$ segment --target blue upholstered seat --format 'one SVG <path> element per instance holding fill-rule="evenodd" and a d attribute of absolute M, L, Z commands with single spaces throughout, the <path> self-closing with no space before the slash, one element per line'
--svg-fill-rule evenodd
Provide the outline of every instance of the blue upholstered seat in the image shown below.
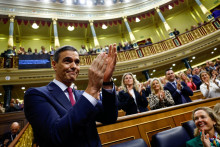
<path fill-rule="evenodd" d="M 152 136 L 152 147 L 185 147 L 186 143 L 186 141 L 190 140 L 191 139 L 188 133 L 184 127 L 180 126 L 179 127 L 171 128 L 171 129 L 160 132 Z"/>
<path fill-rule="evenodd" d="M 189 135 L 191 139 L 194 138 L 194 130 L 196 127 L 196 126 L 193 120 L 191 120 L 189 121 L 184 123 L 181 125 L 185 128 Z"/>
<path fill-rule="evenodd" d="M 133 140 L 118 144 L 110 146 L 111 147 L 147 147 L 147 145 L 143 139 L 141 138 L 139 139 L 137 139 Z"/>

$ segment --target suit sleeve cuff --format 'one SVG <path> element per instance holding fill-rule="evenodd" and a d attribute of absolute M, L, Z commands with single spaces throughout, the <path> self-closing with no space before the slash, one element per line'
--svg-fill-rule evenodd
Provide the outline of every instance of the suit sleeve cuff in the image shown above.
<path fill-rule="evenodd" d="M 89 94 L 85 92 L 84 91 L 83 96 L 89 101 L 90 101 L 91 104 L 95 107 L 98 102 L 98 100 L 94 98 L 94 97 Z"/>

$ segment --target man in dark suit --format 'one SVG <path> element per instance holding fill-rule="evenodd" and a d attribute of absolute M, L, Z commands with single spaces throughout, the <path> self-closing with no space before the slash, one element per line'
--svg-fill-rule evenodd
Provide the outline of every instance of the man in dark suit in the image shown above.
<path fill-rule="evenodd" d="M 20 126 L 18 122 L 13 122 L 10 127 L 10 132 L 8 132 L 4 134 L 3 135 L 1 139 L 0 140 L 0 147 L 1 147 L 5 146 L 4 147 L 9 145 L 17 136 L 19 134 Z"/>
<path fill-rule="evenodd" d="M 193 91 L 187 86 L 185 82 L 180 82 L 179 79 L 175 79 L 175 75 L 173 71 L 174 70 L 168 69 L 165 74 L 166 74 L 166 78 L 168 81 L 164 87 L 164 90 L 168 90 L 171 94 L 173 98 L 176 105 L 184 103 L 191 102 L 191 99 L 188 97 L 193 95 Z"/>
<path fill-rule="evenodd" d="M 200 88 L 200 84 L 201 86 L 202 82 L 199 76 L 200 72 L 199 68 L 197 67 L 196 66 L 193 70 L 192 74 L 193 72 L 193 74 L 192 78 L 194 83 L 195 83 L 195 84 L 197 88 L 198 91 Z"/>
<path fill-rule="evenodd" d="M 85 92 L 71 89 L 75 80 L 79 73 L 80 68 L 79 64 L 80 62 L 78 53 L 76 49 L 70 46 L 65 46 L 58 49 L 54 55 L 54 59 L 52 62 L 53 67 L 56 76 L 54 80 L 46 86 L 38 88 L 31 88 L 26 91 L 24 98 L 24 108 L 25 116 L 32 126 L 35 140 L 40 147 L 59 146 L 68 147 L 72 146 L 81 147 L 100 147 L 101 143 L 97 131 L 95 122 L 99 121 L 106 124 L 113 123 L 117 120 L 117 102 L 115 92 L 114 85 L 111 79 L 116 63 L 116 45 L 111 45 L 108 54 L 102 53 L 92 62 L 88 72 L 88 85 Z M 99 93 L 101 87 L 102 89 L 102 101 L 99 100 Z"/>

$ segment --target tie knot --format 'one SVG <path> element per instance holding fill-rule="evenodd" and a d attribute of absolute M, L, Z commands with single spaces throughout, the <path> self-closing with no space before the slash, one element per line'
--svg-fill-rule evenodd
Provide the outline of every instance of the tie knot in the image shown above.
<path fill-rule="evenodd" d="M 68 93 L 72 93 L 72 88 L 70 87 L 67 88 Z"/>

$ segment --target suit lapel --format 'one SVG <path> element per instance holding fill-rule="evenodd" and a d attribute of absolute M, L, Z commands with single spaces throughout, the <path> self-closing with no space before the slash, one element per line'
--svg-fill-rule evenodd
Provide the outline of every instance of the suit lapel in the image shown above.
<path fill-rule="evenodd" d="M 65 94 L 55 83 L 51 82 L 48 86 L 48 90 L 50 91 L 51 95 L 53 95 L 54 99 L 59 103 L 66 109 L 69 110 L 72 106 L 70 102 L 67 98 Z"/>

